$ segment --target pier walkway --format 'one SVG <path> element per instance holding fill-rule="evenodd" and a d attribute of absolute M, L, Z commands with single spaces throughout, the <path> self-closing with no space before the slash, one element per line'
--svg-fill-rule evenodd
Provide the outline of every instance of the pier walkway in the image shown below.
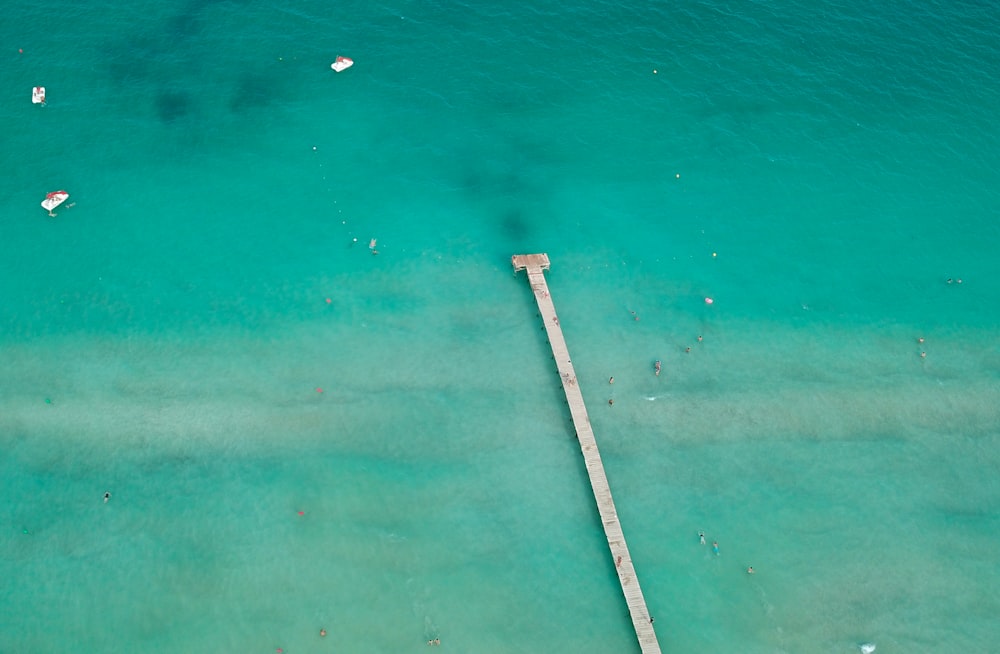
<path fill-rule="evenodd" d="M 630 614 L 642 654 L 660 654 L 660 649 L 645 601 L 632 562 L 612 497 L 609 485 L 577 379 L 543 272 L 551 267 L 547 254 L 512 255 L 512 264 L 515 271 L 526 270 L 551 347 L 571 414 L 611 553 Z"/>

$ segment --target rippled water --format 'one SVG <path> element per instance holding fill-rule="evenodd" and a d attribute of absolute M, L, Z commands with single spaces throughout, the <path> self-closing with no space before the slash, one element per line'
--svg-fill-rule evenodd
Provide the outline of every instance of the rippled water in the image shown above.
<path fill-rule="evenodd" d="M 441 3 L 204 3 L 38 4 L 11 9 L 1 25 L 0 120 L 6 125 L 0 186 L 0 465 L 6 498 L 0 542 L 0 649 L 42 652 L 406 651 L 438 636 L 449 649 L 485 652 L 629 652 L 636 644 L 527 283 L 508 268 L 513 253 L 548 252 L 554 265 L 548 277 L 643 589 L 665 652 L 850 652 L 870 640 L 882 651 L 984 651 L 998 639 L 995 542 L 1000 534 L 998 283 L 997 19 L 978 3 L 858 5 L 542 3 L 522 8 Z M 77 203 L 49 219 L 37 203 L 60 187 Z M 357 62 L 340 75 L 328 68 L 338 53 Z M 697 543 L 700 530 L 721 545 L 719 557 Z M 47 86 L 47 106 L 29 103 L 35 85 Z"/>

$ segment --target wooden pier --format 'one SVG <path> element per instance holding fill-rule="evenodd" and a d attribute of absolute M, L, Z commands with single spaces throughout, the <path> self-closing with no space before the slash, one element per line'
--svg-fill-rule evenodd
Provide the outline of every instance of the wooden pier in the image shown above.
<path fill-rule="evenodd" d="M 515 272 L 526 270 L 551 347 L 568 404 L 612 557 L 640 647 L 643 654 L 660 654 L 660 649 L 653 626 L 633 565 L 612 497 L 609 485 L 577 379 L 543 272 L 551 267 L 547 254 L 512 255 L 512 262 Z"/>

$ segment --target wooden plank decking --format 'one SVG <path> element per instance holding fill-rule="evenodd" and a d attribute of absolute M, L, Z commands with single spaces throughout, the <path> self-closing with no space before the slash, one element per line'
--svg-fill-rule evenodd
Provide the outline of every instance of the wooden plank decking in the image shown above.
<path fill-rule="evenodd" d="M 526 270 L 547 335 L 562 383 L 609 546 L 641 650 L 642 654 L 660 654 L 660 649 L 645 601 L 641 591 L 612 497 L 609 485 L 577 379 L 543 272 L 551 267 L 547 254 L 513 255 L 512 262 L 515 271 Z"/>

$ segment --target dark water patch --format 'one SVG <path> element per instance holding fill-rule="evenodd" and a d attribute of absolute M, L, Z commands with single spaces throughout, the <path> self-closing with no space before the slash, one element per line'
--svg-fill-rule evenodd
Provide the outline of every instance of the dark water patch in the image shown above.
<path fill-rule="evenodd" d="M 195 35 L 200 29 L 198 17 L 194 12 L 186 11 L 171 18 L 168 22 L 166 30 L 169 36 L 175 39 L 186 39 Z"/>
<path fill-rule="evenodd" d="M 230 111 L 237 114 L 250 110 L 263 108 L 273 104 L 282 92 L 281 80 L 273 76 L 257 72 L 242 74 L 237 81 L 231 95 L 228 106 Z"/>
<path fill-rule="evenodd" d="M 527 241 L 532 233 L 531 223 L 525 217 L 523 210 L 515 207 L 511 208 L 504 212 L 500 219 L 500 228 L 504 236 L 511 241 L 517 243 L 521 243 Z"/>
<path fill-rule="evenodd" d="M 1000 504 L 995 500 L 984 503 L 981 499 L 977 499 L 977 503 L 968 502 L 963 504 L 957 502 L 949 503 L 940 503 L 936 506 L 936 510 L 941 519 L 949 523 L 969 525 L 978 525 L 995 524 L 1000 523 Z"/>
<path fill-rule="evenodd" d="M 134 85 L 150 77 L 150 69 L 152 65 L 160 56 L 160 51 L 148 37 L 134 35 L 121 43 L 107 47 L 107 59 L 108 73 L 113 84 L 117 87 L 126 87 Z"/>
<path fill-rule="evenodd" d="M 201 14 L 208 8 L 217 4 L 247 4 L 243 2 L 234 2 L 234 0 L 193 0 L 184 6 L 181 11 L 167 21 L 166 35 L 170 39 L 186 39 L 196 35 L 201 31 L 204 25 Z"/>
<path fill-rule="evenodd" d="M 155 101 L 155 106 L 158 117 L 163 123 L 170 124 L 174 123 L 186 117 L 191 113 L 192 107 L 190 96 L 188 94 L 178 91 L 164 91 L 157 94 Z"/>
<path fill-rule="evenodd" d="M 466 193 L 480 201 L 485 197 L 494 199 L 502 197 L 509 198 L 520 197 L 524 190 L 527 181 L 521 171 L 521 163 L 515 157 L 484 164 L 480 158 L 470 155 L 466 160 L 467 165 L 460 171 L 459 185 Z"/>

